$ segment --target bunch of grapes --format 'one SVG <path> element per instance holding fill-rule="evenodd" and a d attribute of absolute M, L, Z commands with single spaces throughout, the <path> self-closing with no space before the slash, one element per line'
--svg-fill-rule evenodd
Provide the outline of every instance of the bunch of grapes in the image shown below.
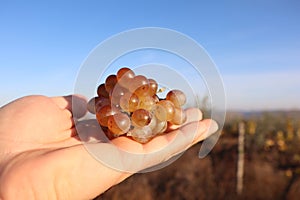
<path fill-rule="evenodd" d="M 170 90 L 164 99 L 158 98 L 158 83 L 153 79 L 149 79 L 142 75 L 136 75 L 130 68 L 120 68 L 116 75 L 111 75 L 106 78 L 105 83 L 99 85 L 97 89 L 97 96 L 92 98 L 88 103 L 88 111 L 95 114 L 98 122 L 105 131 L 106 135 L 110 139 L 120 136 L 125 135 L 141 143 L 145 143 L 147 142 L 157 135 L 162 134 L 167 130 L 168 126 L 173 124 L 180 125 L 186 121 L 186 115 L 182 107 L 186 101 L 186 96 L 181 90 Z"/>

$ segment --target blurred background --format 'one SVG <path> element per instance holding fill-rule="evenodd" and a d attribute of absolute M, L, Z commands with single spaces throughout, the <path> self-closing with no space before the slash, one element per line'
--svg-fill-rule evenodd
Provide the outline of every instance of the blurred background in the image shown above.
<path fill-rule="evenodd" d="M 147 27 L 160 27 L 172 29 L 187 35 L 203 46 L 217 66 L 223 80 L 227 98 L 227 115 L 221 137 L 211 153 L 201 160 L 197 156 L 201 143 L 189 150 L 173 164 L 159 171 L 135 175 L 101 195 L 96 199 L 276 199 L 297 199 L 300 195 L 300 91 L 300 39 L 300 2 L 295 0 L 279 1 L 210 1 L 148 0 L 142 1 L 134 0 L 68 1 L 34 1 L 0 0 L 0 67 L 1 71 L 0 98 L 0 106 L 24 95 L 39 94 L 50 96 L 64 95 L 73 93 L 77 75 L 81 65 L 90 53 L 99 43 L 112 36 L 128 29 Z M 202 95 L 204 104 L 206 94 Z"/>

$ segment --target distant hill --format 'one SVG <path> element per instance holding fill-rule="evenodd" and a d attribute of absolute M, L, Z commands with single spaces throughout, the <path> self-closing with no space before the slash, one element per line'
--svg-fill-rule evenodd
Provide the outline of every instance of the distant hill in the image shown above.
<path fill-rule="evenodd" d="M 271 116 L 277 118 L 277 117 L 299 119 L 300 121 L 300 110 L 288 110 L 290 111 L 282 110 L 264 111 L 234 111 L 230 110 L 226 112 L 226 121 L 228 122 L 234 120 L 242 119 L 245 120 L 252 119 L 256 119 L 260 118 L 264 116 Z"/>

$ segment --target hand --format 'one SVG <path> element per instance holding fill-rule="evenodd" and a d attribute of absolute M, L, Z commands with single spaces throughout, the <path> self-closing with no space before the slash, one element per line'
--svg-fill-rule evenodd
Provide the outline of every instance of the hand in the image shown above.
<path fill-rule="evenodd" d="M 119 183 L 134 173 L 134 171 L 123 172 L 109 167 L 96 160 L 86 149 L 83 142 L 79 138 L 75 127 L 75 123 L 73 117 L 79 118 L 85 114 L 86 110 L 86 100 L 78 96 L 56 97 L 50 98 L 42 96 L 28 96 L 17 100 L 5 106 L 0 109 L 0 199 L 90 199 L 95 197 L 102 193 L 114 185 Z M 186 124 L 181 127 L 171 127 L 174 129 L 167 134 L 159 136 L 145 144 L 140 144 L 126 137 L 120 137 L 113 140 L 111 144 L 105 143 L 99 143 L 84 144 L 94 146 L 106 153 L 107 147 L 116 146 L 130 152 L 140 154 L 149 154 L 162 147 L 167 146 L 159 155 L 149 156 L 147 160 L 136 167 L 134 170 L 140 170 L 160 163 L 183 151 L 194 144 L 204 139 L 217 130 L 217 124 L 211 120 L 202 120 L 202 113 L 197 109 L 190 109 L 185 112 L 187 112 L 188 119 Z M 95 134 L 93 126 L 82 126 L 85 124 L 91 123 L 91 120 L 86 122 L 81 122 L 76 125 L 77 130 L 83 127 L 90 127 L 84 131 L 91 137 Z M 72 116 L 72 97 L 79 109 L 76 116 Z M 176 141 L 172 145 L 166 145 L 171 141 Z M 209 131 L 209 126 L 214 126 Z"/>

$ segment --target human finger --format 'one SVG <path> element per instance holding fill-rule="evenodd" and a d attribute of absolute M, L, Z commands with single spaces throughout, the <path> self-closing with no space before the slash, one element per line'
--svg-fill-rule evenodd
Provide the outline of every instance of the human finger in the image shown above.
<path fill-rule="evenodd" d="M 56 103 L 56 105 L 62 109 L 65 109 L 69 111 L 74 117 L 79 118 L 85 115 L 87 111 L 87 101 L 85 97 L 78 95 L 70 95 L 66 96 L 59 96 L 50 98 Z"/>
<path fill-rule="evenodd" d="M 151 152 L 157 146 L 165 146 L 167 145 L 170 150 L 169 150 L 171 155 L 172 154 L 171 152 L 179 152 L 185 150 L 184 146 L 189 147 L 194 144 L 198 142 L 203 140 L 208 137 L 217 130 L 218 127 L 214 124 L 216 124 L 213 120 L 209 119 L 204 119 L 206 120 L 192 122 L 185 125 L 180 128 L 170 132 L 169 133 L 155 138 L 151 141 L 150 142 L 145 144 L 144 147 L 145 152 Z M 210 126 L 215 126 L 213 127 Z"/>
<path fill-rule="evenodd" d="M 182 152 L 183 152 L 194 144 L 208 137 L 218 129 L 217 124 L 212 120 L 207 120 L 192 122 L 186 125 L 179 129 L 174 130 L 167 134 L 161 135 L 156 137 L 147 143 L 145 144 L 141 144 L 130 139 L 125 137 L 120 137 L 111 141 L 115 146 L 115 148 L 111 147 L 111 149 L 106 152 L 112 154 L 114 159 L 106 159 L 106 162 L 110 163 L 111 166 L 117 167 L 120 171 L 136 172 L 161 163 Z"/>
<path fill-rule="evenodd" d="M 144 158 L 144 162 L 147 167 L 156 166 L 153 168 L 158 168 L 163 166 L 167 163 L 171 161 L 172 162 L 177 159 L 179 155 L 195 144 L 205 139 L 217 131 L 218 127 L 216 122 L 213 120 L 208 119 L 200 121 L 189 123 L 181 128 L 173 131 L 160 138 L 156 138 L 144 147 L 145 151 L 148 152 L 158 144 L 166 146 L 159 151 L 153 153 L 148 156 L 148 160 Z"/>

